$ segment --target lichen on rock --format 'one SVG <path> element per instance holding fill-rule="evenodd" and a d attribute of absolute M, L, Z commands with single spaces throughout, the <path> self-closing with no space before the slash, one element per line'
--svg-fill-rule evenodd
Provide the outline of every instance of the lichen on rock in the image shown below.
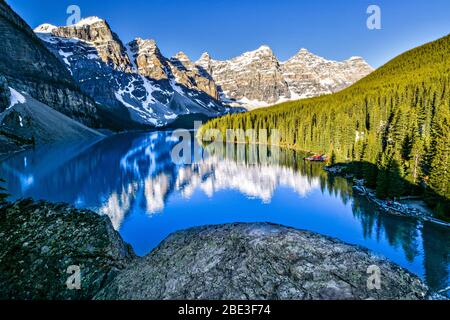
<path fill-rule="evenodd" d="M 79 300 L 90 299 L 122 269 L 132 261 L 135 256 L 130 246 L 122 241 L 120 236 L 113 228 L 108 218 L 86 210 L 79 210 L 63 204 L 53 204 L 45 202 L 34 202 L 30 200 L 22 200 L 0 208 L 0 300 L 28 299 L 49 300 L 57 299 L 68 300 L 74 299 Z M 79 266 L 81 273 L 81 290 L 72 290 L 67 287 L 66 283 L 71 274 L 66 272 L 70 266 Z"/>
<path fill-rule="evenodd" d="M 77 299 L 120 300 L 165 300 L 169 299 L 208 300 L 255 300 L 278 299 L 284 300 L 375 299 L 424 299 L 429 290 L 418 277 L 365 249 L 307 231 L 302 231 L 268 223 L 234 224 L 198 227 L 172 234 L 146 257 L 137 258 L 130 247 L 113 228 L 108 218 L 87 210 L 79 210 L 67 205 L 22 200 L 0 207 L 0 300 L 15 299 L 64 300 Z M 79 267 L 81 290 L 71 290 L 67 285 L 72 266 Z M 381 288 L 377 290 L 367 285 L 373 265 L 379 268 Z"/>
<path fill-rule="evenodd" d="M 195 228 L 173 234 L 164 241 L 148 256 L 132 264 L 120 274 L 96 296 L 96 299 L 155 299 L 159 300 L 172 299 L 200 299 L 251 300 L 280 299 L 284 300 L 375 299 L 424 299 L 428 288 L 415 276 L 400 267 L 361 248 L 345 244 L 339 241 L 310 232 L 297 230 L 267 223 L 255 224 L 233 224 Z M 371 290 L 367 284 L 369 277 L 368 268 L 375 265 L 381 270 L 381 290 Z"/>

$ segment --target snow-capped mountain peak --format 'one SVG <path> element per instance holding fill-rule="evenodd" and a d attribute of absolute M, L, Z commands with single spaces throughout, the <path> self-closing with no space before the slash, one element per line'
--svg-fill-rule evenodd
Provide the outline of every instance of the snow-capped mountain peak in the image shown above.
<path fill-rule="evenodd" d="M 161 56 L 161 53 L 159 49 L 155 40 L 151 39 L 147 40 L 148 39 L 137 38 L 129 43 L 128 44 L 129 49 L 130 47 L 130 52 L 131 54 L 130 58 L 138 59 L 141 55 L 148 55 Z"/>
<path fill-rule="evenodd" d="M 209 53 L 205 51 L 195 63 L 198 66 L 202 68 L 209 73 L 211 73 L 210 67 L 211 63 L 213 60 Z"/>
<path fill-rule="evenodd" d="M 160 52 L 158 47 L 156 41 L 152 39 L 147 39 L 137 38 L 128 44 L 130 47 L 134 55 L 138 56 L 141 54 L 160 54 Z"/>
<path fill-rule="evenodd" d="M 179 61 L 182 62 L 191 62 L 190 58 L 182 51 L 178 52 L 173 58 L 174 58 Z"/>
<path fill-rule="evenodd" d="M 96 16 L 89 16 L 91 17 L 87 17 L 81 20 L 75 24 L 73 25 L 79 27 L 88 26 L 99 23 L 106 23 L 106 21 Z"/>
<path fill-rule="evenodd" d="M 106 21 L 97 17 L 89 17 L 74 25 L 58 27 L 44 25 L 36 29 L 37 35 L 43 40 L 45 44 L 67 67 L 76 81 L 84 92 L 95 99 L 98 103 L 111 108 L 111 112 L 117 112 L 123 115 L 124 108 L 128 113 L 132 121 L 139 123 L 160 126 L 174 120 L 179 115 L 194 113 L 204 114 L 208 116 L 217 116 L 223 114 L 229 110 L 218 99 L 217 87 L 211 77 L 203 73 L 184 53 L 180 52 L 175 59 L 167 59 L 161 53 L 155 41 L 137 38 L 125 46 L 119 38 L 111 29 Z"/>
<path fill-rule="evenodd" d="M 213 115 L 222 113 L 227 109 L 222 103 L 248 107 L 265 106 L 279 102 L 335 92 L 352 84 L 373 70 L 361 57 L 354 57 L 342 62 L 331 61 L 315 55 L 304 48 L 290 59 L 284 62 L 279 61 L 269 46 L 263 45 L 255 50 L 246 52 L 232 59 L 223 61 L 215 60 L 206 52 L 201 55 L 200 59 L 194 62 L 182 51 L 169 59 L 163 56 L 155 41 L 137 38 L 125 46 L 104 19 L 96 17 L 88 17 L 71 26 L 57 27 L 47 24 L 39 26 L 35 31 L 44 40 L 46 44 L 67 66 L 82 88 L 99 102 L 106 105 L 119 104 L 129 109 L 134 119 L 152 123 L 162 123 L 174 114 L 197 112 Z M 103 92 L 99 95 L 99 82 L 103 77 L 105 82 L 101 85 Z"/>
<path fill-rule="evenodd" d="M 264 106 L 285 101 L 332 93 L 347 87 L 374 70 L 360 57 L 354 57 L 342 62 L 332 61 L 316 55 L 304 48 L 300 49 L 293 57 L 283 62 L 278 61 L 270 47 L 264 45 L 255 50 L 247 52 L 237 57 L 224 61 L 213 60 L 208 54 L 203 54 L 196 64 L 210 73 L 212 77 L 222 90 L 221 95 L 225 101 L 231 101 L 236 104 L 251 108 Z"/>
<path fill-rule="evenodd" d="M 207 52 L 203 52 L 198 61 L 206 60 L 210 60 L 212 59 L 209 53 Z"/>
<path fill-rule="evenodd" d="M 269 46 L 265 45 L 261 45 L 259 48 L 254 51 L 255 52 L 267 52 L 265 53 L 273 54 L 272 50 Z"/>
<path fill-rule="evenodd" d="M 362 57 L 358 56 L 353 56 L 348 59 L 350 61 L 364 61 L 364 59 Z"/>
<path fill-rule="evenodd" d="M 274 54 L 272 50 L 269 46 L 265 45 L 263 45 L 258 48 L 258 49 L 251 51 L 246 52 L 240 56 L 234 59 L 244 58 L 246 57 L 263 56 L 274 56 Z"/>
<path fill-rule="evenodd" d="M 300 62 L 301 63 L 325 63 L 330 62 L 330 61 L 324 58 L 314 54 L 308 50 L 304 48 L 301 48 L 296 54 L 286 61 L 281 63 L 283 64 L 296 63 Z"/>
<path fill-rule="evenodd" d="M 52 33 L 57 27 L 51 24 L 45 23 L 44 23 L 35 28 L 34 31 L 36 33 Z"/>

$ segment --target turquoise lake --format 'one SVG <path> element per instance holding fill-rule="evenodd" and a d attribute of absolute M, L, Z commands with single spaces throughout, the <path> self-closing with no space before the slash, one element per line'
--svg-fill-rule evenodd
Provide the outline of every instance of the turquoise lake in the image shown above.
<path fill-rule="evenodd" d="M 320 163 L 310 163 L 303 160 L 304 154 L 286 150 L 282 151 L 278 164 L 259 163 L 248 159 L 248 155 L 238 160 L 233 157 L 219 157 L 200 149 L 204 158 L 191 164 L 175 164 L 171 156 L 171 151 L 178 142 L 170 132 L 120 134 L 98 141 L 42 147 L 17 154 L 0 163 L 1 176 L 7 180 L 7 188 L 13 199 L 29 197 L 57 202 L 66 202 L 81 208 L 87 208 L 108 216 L 125 241 L 131 244 L 138 256 L 147 254 L 172 232 L 196 226 L 234 222 L 270 222 L 312 231 L 367 248 L 420 276 L 432 289 L 439 290 L 450 286 L 450 228 L 409 218 L 385 214 L 363 197 L 354 195 L 351 187 L 345 179 L 329 177 Z"/>

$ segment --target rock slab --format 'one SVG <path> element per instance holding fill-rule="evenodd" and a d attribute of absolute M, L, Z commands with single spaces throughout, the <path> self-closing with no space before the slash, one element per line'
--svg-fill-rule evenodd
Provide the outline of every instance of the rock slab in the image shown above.
<path fill-rule="evenodd" d="M 34 202 L 30 200 L 23 200 L 0 208 L 0 300 L 79 300 L 90 299 L 114 277 L 118 271 L 126 267 L 135 257 L 131 247 L 123 242 L 120 236 L 113 228 L 109 219 L 86 210 L 78 210 L 66 205 L 52 204 L 44 202 Z M 69 266 L 78 266 L 80 270 L 81 290 L 70 290 L 65 283 L 73 273 L 67 273 Z"/>
<path fill-rule="evenodd" d="M 290 300 L 315 299 L 321 300 L 340 299 L 424 299 L 428 289 L 418 278 L 396 265 L 361 248 L 345 244 L 340 241 L 305 231 L 301 231 L 267 223 L 255 224 L 235 224 L 201 227 L 175 233 L 162 242 L 151 254 L 133 263 L 97 294 L 95 299 L 130 299 L 134 300 L 147 299 L 163 300 L 168 299 L 239 299 L 286 299 Z M 367 273 L 369 266 L 379 266 L 381 273 L 381 290 L 370 290 L 367 285 L 370 274 Z"/>

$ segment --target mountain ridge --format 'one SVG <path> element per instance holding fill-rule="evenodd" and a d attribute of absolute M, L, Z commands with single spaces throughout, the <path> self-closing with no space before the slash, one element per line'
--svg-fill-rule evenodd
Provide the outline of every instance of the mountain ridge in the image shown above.
<path fill-rule="evenodd" d="M 87 17 L 77 24 L 70 26 L 59 27 L 47 24 L 40 25 L 34 30 L 38 34 L 49 34 L 64 38 L 74 37 L 86 41 L 95 47 L 98 39 L 108 42 L 101 44 L 103 48 L 110 48 L 110 55 L 99 53 L 100 58 L 107 64 L 112 63 L 113 68 L 126 73 L 137 73 L 153 80 L 162 81 L 169 80 L 169 90 L 179 92 L 176 84 L 205 94 L 211 97 L 212 101 L 204 97 L 191 99 L 196 105 L 200 99 L 207 109 L 210 104 L 216 104 L 215 109 L 225 106 L 250 108 L 267 106 L 275 102 L 279 102 L 331 93 L 341 90 L 370 73 L 374 70 L 362 58 L 346 60 L 342 62 L 331 61 L 314 55 L 305 49 L 318 63 L 319 70 L 304 70 L 308 61 L 302 61 L 296 65 L 291 65 L 289 61 L 279 61 L 269 46 L 263 45 L 253 51 L 246 52 L 241 55 L 228 60 L 213 60 L 209 54 L 205 53 L 197 61 L 193 61 L 182 52 L 170 58 L 166 58 L 161 52 L 155 40 L 149 39 L 136 38 L 128 44 L 122 44 L 121 40 L 111 29 L 107 21 L 96 17 Z M 90 36 L 88 29 L 92 28 L 97 30 L 95 37 Z M 156 99 L 163 104 L 168 105 L 167 99 Z M 351 67 L 356 60 L 358 65 L 355 69 Z M 203 112 L 204 106 L 197 111 Z M 250 75 L 245 69 L 250 68 Z M 341 76 L 330 76 L 333 73 Z M 325 69 L 331 67 L 331 72 Z M 181 54 L 182 58 L 176 58 Z"/>
<path fill-rule="evenodd" d="M 374 69 L 361 57 L 355 56 L 343 61 L 332 61 L 316 55 L 303 48 L 286 61 L 280 61 L 275 55 L 270 47 L 262 44 L 258 49 L 246 52 L 236 57 L 226 60 L 214 60 L 208 52 L 203 53 L 195 63 L 209 72 L 221 89 L 224 100 L 239 105 L 247 106 L 251 109 L 255 107 L 264 107 L 276 103 L 303 98 L 313 97 L 336 92 L 345 88 L 371 73 Z M 267 70 L 266 75 L 262 74 L 262 80 L 257 77 L 261 70 Z M 253 71 L 250 75 L 249 68 Z"/>
<path fill-rule="evenodd" d="M 186 61 L 181 62 L 175 58 L 168 59 L 162 55 L 155 41 L 138 38 L 125 45 L 111 29 L 106 21 L 96 17 L 90 17 L 70 26 L 58 27 L 45 24 L 36 28 L 35 32 L 46 45 L 57 57 L 63 61 L 83 91 L 94 98 L 98 103 L 115 108 L 126 108 L 130 115 L 132 120 L 140 123 L 158 127 L 166 125 L 182 114 L 200 113 L 211 117 L 218 116 L 233 110 L 225 106 L 219 101 L 215 86 L 212 79 L 204 77 L 195 67 L 193 63 Z M 185 101 L 185 105 L 180 105 L 180 101 Z"/>

